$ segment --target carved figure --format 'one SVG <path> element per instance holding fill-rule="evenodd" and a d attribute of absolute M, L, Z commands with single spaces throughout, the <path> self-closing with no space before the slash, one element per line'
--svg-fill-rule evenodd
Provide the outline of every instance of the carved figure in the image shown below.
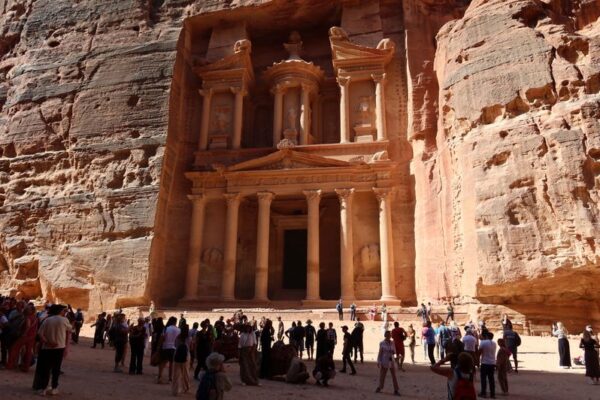
<path fill-rule="evenodd" d="M 228 108 L 224 107 L 218 107 L 215 112 L 215 130 L 220 134 L 228 134 L 228 129 L 229 122 L 228 120 L 229 112 Z"/>
<path fill-rule="evenodd" d="M 290 107 L 287 112 L 288 125 L 288 129 L 292 131 L 297 131 L 297 121 L 298 113 L 295 107 Z"/>
<path fill-rule="evenodd" d="M 389 159 L 388 152 L 384 150 L 379 152 L 378 152 L 373 155 L 371 161 L 388 161 Z"/>
<path fill-rule="evenodd" d="M 236 53 L 240 53 L 245 52 L 250 53 L 252 48 L 252 45 L 250 41 L 246 39 L 242 39 L 235 42 L 234 47 L 234 52 Z"/>
<path fill-rule="evenodd" d="M 371 97 L 367 96 L 361 96 L 359 104 L 357 110 L 357 117 L 358 115 L 357 121 L 359 125 L 367 126 L 371 126 L 371 119 L 372 115 L 371 108 Z"/>
<path fill-rule="evenodd" d="M 347 33 L 340 27 L 334 27 L 336 26 L 329 28 L 329 35 L 330 39 L 338 40 L 349 41 L 349 38 Z"/>
<path fill-rule="evenodd" d="M 388 38 L 384 38 L 378 43 L 377 48 L 378 49 L 380 50 L 395 49 L 395 44 L 392 40 Z"/>
<path fill-rule="evenodd" d="M 223 256 L 222 251 L 218 249 L 213 247 L 205 250 L 202 255 L 202 261 L 206 264 L 212 266 L 217 266 L 221 264 L 223 260 Z"/>
<path fill-rule="evenodd" d="M 361 259 L 361 263 L 363 267 L 363 274 L 367 276 L 377 275 L 380 265 L 379 246 L 376 244 L 369 244 L 371 245 L 366 245 L 362 248 L 360 253 Z"/>

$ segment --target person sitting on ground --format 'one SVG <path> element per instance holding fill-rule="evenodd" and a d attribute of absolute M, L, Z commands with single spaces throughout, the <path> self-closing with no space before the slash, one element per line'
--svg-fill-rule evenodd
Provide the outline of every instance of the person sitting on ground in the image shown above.
<path fill-rule="evenodd" d="M 328 386 L 328 381 L 335 377 L 335 365 L 332 356 L 331 351 L 316 360 L 315 367 L 312 373 L 317 385 Z"/>
<path fill-rule="evenodd" d="M 305 384 L 309 377 L 305 363 L 298 357 L 297 352 L 292 359 L 288 370 L 286 374 L 285 380 L 287 383 L 298 384 Z"/>
<path fill-rule="evenodd" d="M 196 400 L 224 400 L 224 393 L 232 389 L 232 385 L 229 379 L 225 373 L 223 362 L 224 362 L 224 356 L 213 351 L 206 359 L 206 363 L 208 370 L 202 375 L 196 395 Z"/>
<path fill-rule="evenodd" d="M 474 385 L 474 365 L 472 356 L 465 352 L 458 354 L 458 364 L 456 368 L 445 368 L 441 366 L 448 361 L 448 358 L 440 360 L 431 367 L 431 370 L 435 373 L 447 377 L 447 381 L 448 399 L 457 400 L 472 400 L 476 399 L 476 391 Z"/>

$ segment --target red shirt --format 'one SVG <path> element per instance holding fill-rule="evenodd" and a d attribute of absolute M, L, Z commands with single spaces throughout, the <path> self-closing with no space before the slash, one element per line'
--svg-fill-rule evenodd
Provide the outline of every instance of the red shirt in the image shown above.
<path fill-rule="evenodd" d="M 391 331 L 391 335 L 394 342 L 396 348 L 399 348 L 404 346 L 404 340 L 406 339 L 407 335 L 406 331 L 401 327 L 397 327 L 399 328 L 395 328 Z"/>

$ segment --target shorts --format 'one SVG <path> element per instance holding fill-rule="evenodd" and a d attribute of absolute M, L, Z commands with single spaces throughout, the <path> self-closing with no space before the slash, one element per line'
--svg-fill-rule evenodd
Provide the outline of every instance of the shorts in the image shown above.
<path fill-rule="evenodd" d="M 306 341 L 305 344 L 306 349 L 313 349 L 314 347 L 314 342 L 308 341 Z"/>
<path fill-rule="evenodd" d="M 512 347 L 508 347 L 509 351 L 510 351 L 516 360 L 517 357 L 517 347 L 515 346 L 510 346 Z"/>
<path fill-rule="evenodd" d="M 403 358 L 405 355 L 405 348 L 402 344 L 402 346 L 397 346 L 395 347 L 395 351 L 396 355 L 401 355 Z"/>
<path fill-rule="evenodd" d="M 160 356 L 160 361 L 162 362 L 169 361 L 173 361 L 175 353 L 175 349 L 161 349 Z"/>
<path fill-rule="evenodd" d="M 304 351 L 304 340 L 297 340 L 293 343 L 294 345 L 298 351 Z"/>

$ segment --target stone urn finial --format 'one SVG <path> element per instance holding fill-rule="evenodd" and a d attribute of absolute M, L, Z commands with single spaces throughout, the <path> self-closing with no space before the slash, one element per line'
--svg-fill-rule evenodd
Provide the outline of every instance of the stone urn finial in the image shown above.
<path fill-rule="evenodd" d="M 296 31 L 292 31 L 288 38 L 288 42 L 284 43 L 284 47 L 289 54 L 288 60 L 303 60 L 300 56 L 300 52 L 302 51 L 303 43 L 300 34 Z"/>

